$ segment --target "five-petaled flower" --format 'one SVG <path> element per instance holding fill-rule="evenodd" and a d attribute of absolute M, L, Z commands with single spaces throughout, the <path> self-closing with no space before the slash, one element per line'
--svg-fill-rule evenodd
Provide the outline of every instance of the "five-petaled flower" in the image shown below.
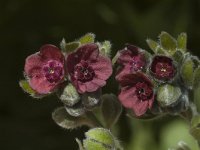
<path fill-rule="evenodd" d="M 150 66 L 150 71 L 151 73 L 156 79 L 161 80 L 167 81 L 173 79 L 173 77 L 174 77 L 176 73 L 176 69 L 173 63 L 174 63 L 172 59 L 166 56 L 155 56 L 153 59 L 153 60 Z"/>
<path fill-rule="evenodd" d="M 78 91 L 79 93 L 92 92 L 93 92 L 104 86 L 106 84 L 106 80 L 111 76 L 112 72 L 112 64 L 110 59 L 101 55 L 99 52 L 99 48 L 98 48 L 97 44 L 91 43 L 93 44 L 86 44 L 80 47 L 74 52 L 73 52 L 66 57 L 66 65 L 68 73 L 69 73 L 71 82 L 72 82 Z"/>
<path fill-rule="evenodd" d="M 136 73 L 127 74 L 121 77 L 120 81 L 119 81 L 121 88 L 121 89 L 120 93 L 118 97 L 120 101 L 125 108 L 132 109 L 136 116 L 140 116 L 146 113 L 146 111 L 152 107 L 154 100 L 154 94 L 153 85 L 149 78 L 147 76 L 140 72 L 136 72 Z"/>
<path fill-rule="evenodd" d="M 145 67 L 146 63 L 146 61 L 144 53 L 141 49 L 133 45 L 127 44 L 125 48 L 123 50 L 119 51 L 119 57 L 117 61 L 118 64 L 122 66 L 121 67 L 118 72 L 116 78 L 118 80 L 120 80 L 121 77 L 126 74 L 133 73 L 139 71 L 140 71 Z"/>
<path fill-rule="evenodd" d="M 36 91 L 37 93 L 42 94 L 47 94 L 56 90 L 59 84 L 63 81 L 65 73 L 64 68 L 64 57 L 60 50 L 56 46 L 48 44 L 41 47 L 39 52 L 38 52 L 27 57 L 26 60 L 24 69 L 25 71 L 25 75 L 28 79 L 28 81 L 32 89 Z"/>

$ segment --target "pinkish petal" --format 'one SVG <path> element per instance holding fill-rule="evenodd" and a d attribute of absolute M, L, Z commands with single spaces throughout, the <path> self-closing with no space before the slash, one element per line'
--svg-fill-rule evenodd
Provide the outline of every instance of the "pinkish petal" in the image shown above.
<path fill-rule="evenodd" d="M 27 57 L 25 62 L 25 66 L 24 68 L 26 75 L 30 76 L 34 76 L 31 74 L 34 74 L 34 72 L 39 72 L 37 71 L 41 70 L 41 68 L 43 64 L 43 62 L 40 56 L 39 57 L 39 53 L 34 53 L 36 54 L 33 54 Z"/>
<path fill-rule="evenodd" d="M 55 46 L 50 44 L 45 44 L 47 45 L 43 45 L 40 49 L 40 54 L 43 60 L 44 59 L 49 59 L 60 60 L 58 61 L 63 62 L 64 57 L 60 49 Z"/>
<path fill-rule="evenodd" d="M 135 92 L 136 88 L 135 90 L 135 87 L 131 87 L 133 88 L 122 88 L 120 93 L 118 97 L 123 106 L 127 108 L 132 108 L 134 103 L 136 102 L 134 101 L 138 101 L 138 98 Z"/>
<path fill-rule="evenodd" d="M 73 81 L 75 82 L 75 86 L 77 89 L 79 93 L 85 93 L 86 91 L 86 85 L 83 83 L 79 81 Z"/>
<path fill-rule="evenodd" d="M 95 77 L 91 82 L 92 82 L 100 87 L 102 87 L 106 85 L 106 81 L 105 81 L 101 79 L 99 79 Z"/>
<path fill-rule="evenodd" d="M 142 101 L 138 100 L 137 102 L 136 100 L 132 107 L 133 110 L 136 116 L 140 116 L 144 114 L 145 114 L 145 113 L 148 109 L 149 104 L 148 100 L 144 101 Z"/>
<path fill-rule="evenodd" d="M 148 108 L 151 109 L 153 105 L 155 97 L 154 93 L 152 97 L 149 101 L 148 99 L 149 105 L 148 103 Z"/>
<path fill-rule="evenodd" d="M 110 59 L 102 56 L 99 56 L 96 62 L 92 63 L 92 61 L 90 65 L 92 67 L 94 71 L 96 76 L 97 76 L 97 78 L 104 80 L 106 80 L 111 76 L 112 72 L 112 64 Z"/>
<path fill-rule="evenodd" d="M 87 92 L 92 92 L 97 91 L 98 88 L 99 90 L 99 85 L 95 84 L 97 83 L 90 82 L 87 82 L 85 83 L 86 89 Z"/>
<path fill-rule="evenodd" d="M 35 77 L 31 78 L 29 82 L 31 87 L 38 93 L 41 94 L 46 94 L 50 93 L 54 89 L 56 85 L 54 84 L 49 83 L 46 79 L 45 77 Z"/>
<path fill-rule="evenodd" d="M 130 74 L 131 72 L 130 68 L 132 67 L 129 65 L 125 65 L 127 66 L 122 67 L 119 69 L 115 78 L 117 81 L 120 81 L 123 76 L 127 74 Z"/>

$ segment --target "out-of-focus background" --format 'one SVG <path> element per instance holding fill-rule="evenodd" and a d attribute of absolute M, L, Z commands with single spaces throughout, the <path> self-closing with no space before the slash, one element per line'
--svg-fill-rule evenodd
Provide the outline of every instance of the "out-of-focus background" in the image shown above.
<path fill-rule="evenodd" d="M 0 150 L 76 150 L 78 147 L 75 141 L 75 137 L 82 139 L 87 128 L 83 127 L 72 131 L 63 130 L 55 124 L 51 118 L 51 112 L 57 107 L 61 105 L 56 96 L 49 97 L 41 100 L 36 100 L 23 93 L 18 84 L 19 79 L 23 79 L 23 71 L 24 61 L 27 56 L 37 51 L 41 45 L 48 43 L 54 44 L 58 46 L 64 36 L 67 41 L 71 41 L 79 37 L 88 32 L 96 33 L 98 41 L 109 40 L 113 43 L 113 54 L 119 49 L 123 48 L 125 42 L 135 44 L 145 49 L 148 49 L 145 40 L 150 37 L 156 40 L 158 34 L 162 31 L 166 31 L 176 37 L 181 32 L 187 32 L 188 36 L 188 48 L 195 54 L 200 56 L 199 50 L 200 38 L 200 0 L 43 0 L 39 1 L 35 0 L 0 0 L 0 95 Z M 147 122 L 135 120 L 129 121 L 130 119 L 122 116 L 116 128 L 120 131 L 118 137 L 127 150 L 166 150 L 167 148 L 175 146 L 178 141 L 182 140 L 188 143 L 195 150 L 196 142 L 189 136 L 188 129 L 188 125 L 182 120 L 175 117 L 167 117 L 154 121 Z M 110 92 L 111 85 L 106 91 Z"/>

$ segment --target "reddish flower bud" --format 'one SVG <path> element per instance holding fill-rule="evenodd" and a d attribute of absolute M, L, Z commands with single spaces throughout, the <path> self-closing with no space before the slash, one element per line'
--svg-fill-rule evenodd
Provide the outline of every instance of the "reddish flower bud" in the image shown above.
<path fill-rule="evenodd" d="M 65 72 L 64 69 L 64 57 L 60 50 L 59 50 L 56 46 L 52 45 L 47 44 L 49 45 L 45 45 L 40 48 L 40 52 L 38 52 L 29 56 L 26 58 L 25 67 L 25 74 L 28 78 L 29 83 L 32 89 L 36 91 L 37 93 L 42 94 L 47 94 L 55 90 L 60 82 L 62 82 L 64 77 Z"/>
<path fill-rule="evenodd" d="M 146 62 L 144 54 L 141 49 L 133 45 L 131 45 L 127 44 L 125 48 L 119 52 L 119 57 L 117 61 L 119 65 L 120 64 L 122 66 L 118 72 L 117 76 L 116 77 L 117 80 L 121 80 L 119 79 L 125 74 L 133 73 L 142 70 L 146 64 Z"/>
<path fill-rule="evenodd" d="M 145 114 L 146 111 L 152 107 L 154 100 L 154 96 L 153 85 L 149 78 L 142 73 L 141 72 L 137 72 L 137 73 L 128 74 L 121 77 L 120 82 L 119 82 L 121 86 L 121 91 L 118 97 L 123 106 L 126 108 L 132 109 L 136 116 L 140 116 L 144 114 Z"/>
<path fill-rule="evenodd" d="M 66 59 L 66 65 L 69 75 L 70 73 L 70 78 L 72 82 L 78 91 L 79 93 L 92 92 L 96 91 L 101 87 L 102 87 L 106 84 L 106 80 L 109 78 L 112 73 L 112 64 L 110 59 L 99 54 L 99 49 L 97 45 L 95 44 L 87 44 L 80 47 L 74 52 L 68 55 Z"/>
<path fill-rule="evenodd" d="M 153 59 L 153 60 L 150 66 L 150 71 L 151 73 L 156 79 L 161 80 L 167 81 L 173 79 L 173 77 L 174 77 L 176 73 L 176 69 L 173 63 L 173 60 L 171 58 L 164 56 L 155 56 Z"/>

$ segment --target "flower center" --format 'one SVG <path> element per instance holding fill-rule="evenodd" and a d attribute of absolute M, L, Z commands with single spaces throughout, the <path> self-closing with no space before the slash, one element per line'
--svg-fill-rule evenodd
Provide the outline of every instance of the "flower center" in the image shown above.
<path fill-rule="evenodd" d="M 152 88 L 148 86 L 145 82 L 138 82 L 136 85 L 136 93 L 138 98 L 143 101 L 147 100 L 151 98 L 153 94 L 153 92 Z"/>
<path fill-rule="evenodd" d="M 87 82 L 92 80 L 95 75 L 95 73 L 92 67 L 90 66 L 89 66 L 88 62 L 87 62 L 83 60 L 75 66 L 74 76 L 75 78 L 76 79 L 82 82 Z"/>
<path fill-rule="evenodd" d="M 59 81 L 63 78 L 64 74 L 63 67 L 62 63 L 59 62 L 55 60 L 51 60 L 47 62 L 48 63 L 43 66 L 43 71 L 46 78 L 50 83 L 55 83 Z"/>
<path fill-rule="evenodd" d="M 167 63 L 157 63 L 156 66 L 156 73 L 159 77 L 164 78 L 170 78 L 174 76 L 174 70 L 173 66 Z"/>

